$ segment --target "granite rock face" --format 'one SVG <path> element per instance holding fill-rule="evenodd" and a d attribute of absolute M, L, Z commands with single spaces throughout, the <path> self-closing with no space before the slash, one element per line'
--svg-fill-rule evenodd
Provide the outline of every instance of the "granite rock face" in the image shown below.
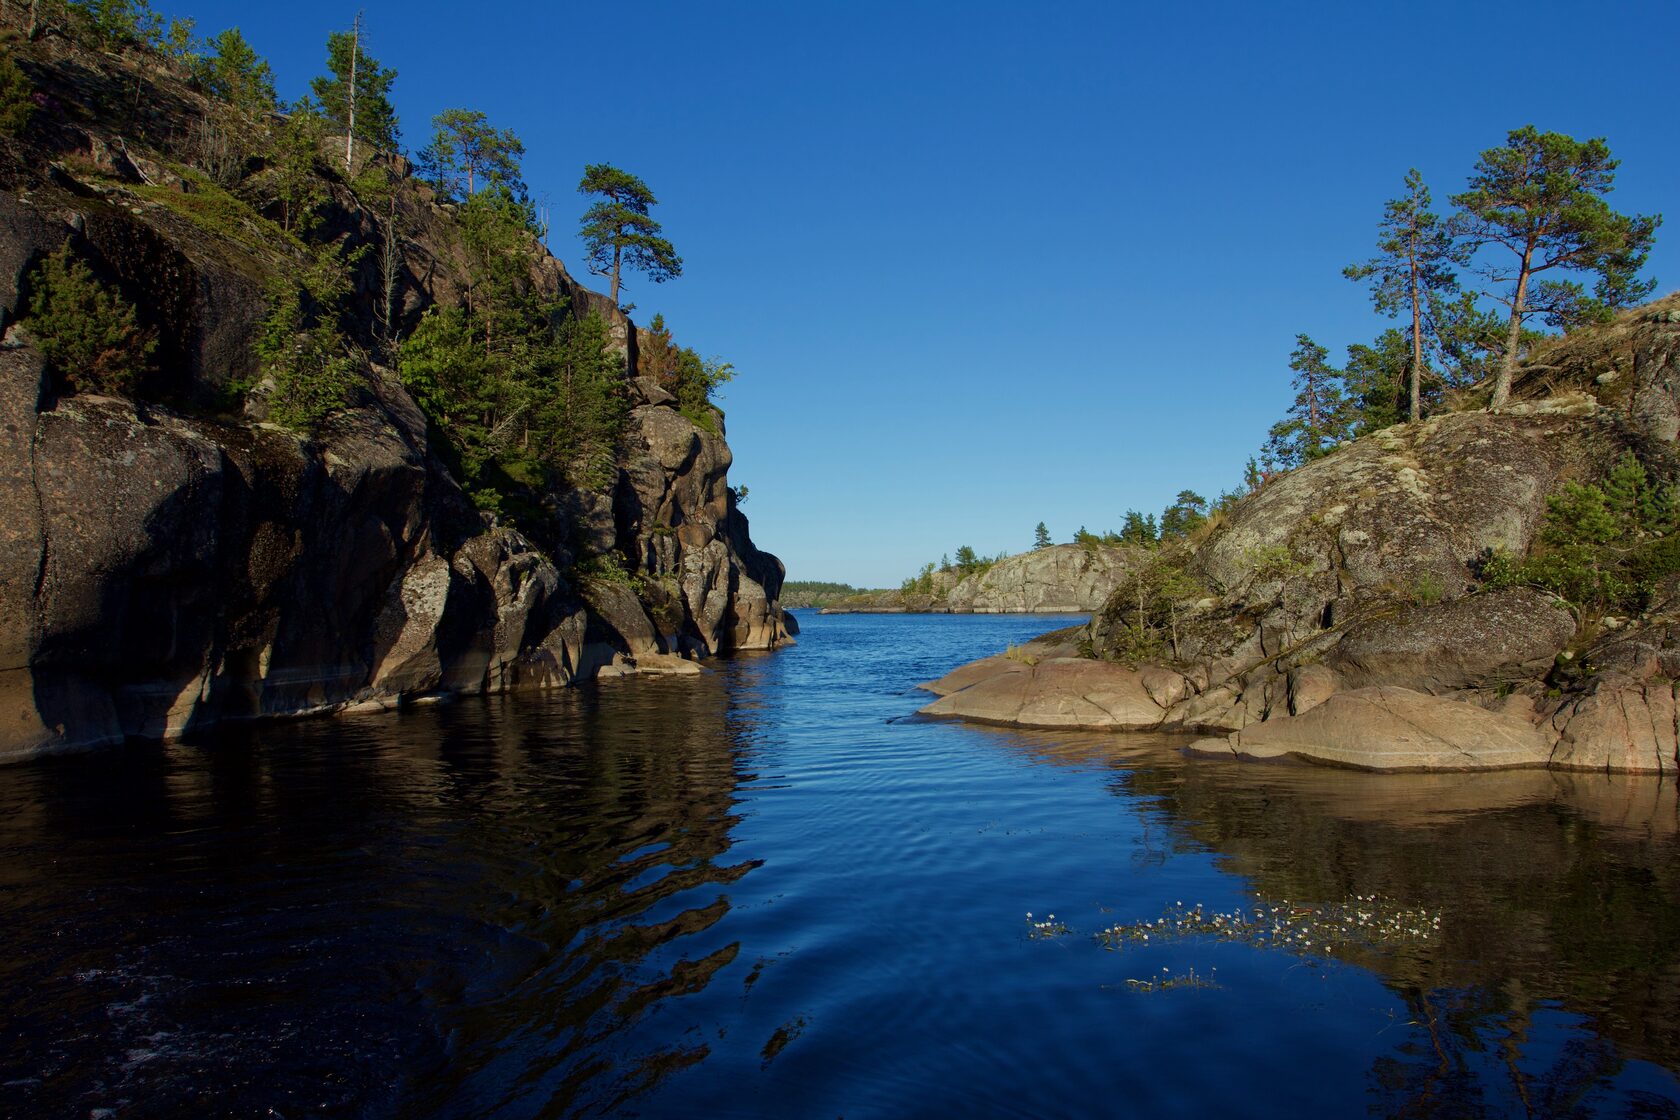
<path fill-rule="evenodd" d="M 1004 558 L 985 571 L 961 580 L 947 593 L 946 602 L 952 613 L 1085 613 L 1096 609 L 1107 599 L 1134 563 L 1133 549 L 1065 543 Z"/>
<path fill-rule="evenodd" d="M 1327 666 L 1337 671 L 1348 688 L 1383 682 L 1431 693 L 1520 682 L 1542 676 L 1576 631 L 1574 617 L 1550 595 L 1531 588 L 1511 588 L 1463 597 L 1440 604 L 1403 607 L 1392 616 L 1362 620 L 1347 629 L 1325 660 Z"/>
<path fill-rule="evenodd" d="M 1100 607 L 1137 563 L 1142 550 L 1123 546 L 1063 544 L 1002 558 L 985 570 L 965 577 L 955 570 L 932 572 L 930 593 L 893 590 L 861 594 L 824 608 L 824 613 L 1088 613 Z"/>

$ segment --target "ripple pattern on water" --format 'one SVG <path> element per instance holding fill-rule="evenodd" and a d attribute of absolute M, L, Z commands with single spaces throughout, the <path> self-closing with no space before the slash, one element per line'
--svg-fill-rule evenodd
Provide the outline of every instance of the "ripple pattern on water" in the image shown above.
<path fill-rule="evenodd" d="M 0 1112 L 6 1115 L 458 1117 L 637 1115 L 650 1117 L 1204 1115 L 1677 1115 L 1680 1093 L 1680 833 L 1673 782 L 1540 773 L 1378 776 L 1182 759 L 1175 737 L 1029 733 L 915 720 L 917 682 L 1071 620 L 1007 616 L 806 616 L 799 647 L 719 662 L 699 678 L 609 682 L 551 695 L 467 701 L 384 716 L 265 725 L 193 743 L 43 761 L 0 771 L 0 888 L 11 936 L 0 962 Z M 1428 916 L 1428 937 L 1360 940 L 1360 913 Z M 1294 934 L 1238 937 L 1212 916 L 1283 912 Z M 1068 927 L 1037 937 L 1026 911 Z"/>

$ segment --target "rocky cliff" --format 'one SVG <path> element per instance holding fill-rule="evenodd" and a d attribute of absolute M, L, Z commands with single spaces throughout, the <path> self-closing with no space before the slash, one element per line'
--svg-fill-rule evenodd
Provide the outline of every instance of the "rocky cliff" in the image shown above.
<path fill-rule="evenodd" d="M 1064 544 L 1007 557 L 982 572 L 964 578 L 950 590 L 945 599 L 952 613 L 1082 613 L 1098 609 L 1139 561 L 1136 549 L 1103 545 Z"/>
<path fill-rule="evenodd" d="M 965 576 L 954 570 L 933 572 L 928 591 L 898 590 L 862 593 L 823 609 L 825 613 L 1084 613 L 1098 609 L 1142 557 L 1139 550 L 1120 546 L 1069 544 L 1044 548 L 998 560 L 982 571 Z"/>
<path fill-rule="evenodd" d="M 697 672 L 693 661 L 730 650 L 772 648 L 786 641 L 779 561 L 754 546 L 726 478 L 731 462 L 720 413 L 686 417 L 659 384 L 635 377 L 637 329 L 614 305 L 579 285 L 534 241 L 525 256 L 533 289 L 576 314 L 603 315 L 626 372 L 619 390 L 631 417 L 604 483 L 548 491 L 533 534 L 469 502 L 414 399 L 373 355 L 381 303 L 409 328 L 429 306 L 456 303 L 468 286 L 450 206 L 391 163 L 398 185 L 388 205 L 411 232 L 398 273 L 381 278 L 371 256 L 362 257 L 346 317 L 359 364 L 351 401 L 306 433 L 269 422 L 254 341 L 267 310 L 264 280 L 305 265 L 240 190 L 266 170 L 254 156 L 226 191 L 199 188 L 179 149 L 218 119 L 213 105 L 152 56 L 94 52 L 53 35 L 9 48 L 34 87 L 37 109 L 22 134 L 0 141 L 0 663 L 0 759 L 119 741 L 126 736 L 175 736 L 222 721 L 383 705 L 464 693 L 561 686 L 607 672 Z M 48 369 L 23 317 L 36 264 L 63 244 L 131 302 L 157 343 L 153 367 L 126 399 L 74 391 L 75 382 Z M 324 232 L 349 250 L 378 241 L 379 221 L 330 162 L 316 161 Z"/>
<path fill-rule="evenodd" d="M 1680 576 L 1669 561 L 1648 589 L 1648 606 L 1628 617 L 1588 614 L 1548 590 L 1489 579 L 1489 560 L 1529 554 L 1546 522 L 1549 498 L 1570 482 L 1598 483 L 1631 454 L 1656 481 L 1680 478 L 1680 296 L 1670 298 L 1549 345 L 1522 371 L 1517 402 L 1498 413 L 1467 409 L 1376 432 L 1275 480 L 1245 499 L 1194 546 L 1135 569 L 1080 634 L 1058 634 L 1012 654 L 979 661 L 928 687 L 942 696 L 925 713 L 1031 726 L 1185 730 L 1215 735 L 1192 748 L 1200 753 L 1261 759 L 1292 757 L 1370 769 L 1464 769 L 1529 766 L 1648 773 L 1678 773 L 1676 681 L 1680 676 Z M 1609 541 L 1607 556 L 1641 543 Z"/>

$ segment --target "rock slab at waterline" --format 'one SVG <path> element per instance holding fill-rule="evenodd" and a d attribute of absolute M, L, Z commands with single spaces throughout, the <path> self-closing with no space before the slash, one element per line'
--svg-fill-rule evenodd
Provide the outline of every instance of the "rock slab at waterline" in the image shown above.
<path fill-rule="evenodd" d="M 1596 481 L 1630 451 L 1661 479 L 1680 475 L 1672 417 L 1680 413 L 1680 296 L 1554 343 L 1541 370 L 1518 375 L 1519 399 L 1502 412 L 1464 411 L 1379 431 L 1269 482 L 1173 560 L 1205 594 L 1175 607 L 1170 647 L 1151 659 L 1128 656 L 1140 582 L 1124 580 L 1081 632 L 1062 632 L 970 664 L 924 687 L 940 695 L 922 714 L 1028 727 L 1201 733 L 1192 753 L 1258 760 L 1293 759 L 1372 770 L 1552 769 L 1661 774 L 1680 773 L 1675 684 L 1680 675 L 1680 581 L 1672 577 L 1652 589 L 1650 610 L 1635 618 L 1580 618 L 1565 602 L 1537 588 L 1484 586 L 1478 571 L 1495 551 L 1521 557 L 1537 539 L 1552 495 L 1567 481 Z"/>

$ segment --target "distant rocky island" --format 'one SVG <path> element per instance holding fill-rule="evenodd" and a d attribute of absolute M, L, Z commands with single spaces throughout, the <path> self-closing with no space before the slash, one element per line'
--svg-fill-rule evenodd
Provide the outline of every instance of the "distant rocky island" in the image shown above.
<path fill-rule="evenodd" d="M 1383 428 L 1267 481 L 1185 541 L 1128 564 L 1091 621 L 966 665 L 925 687 L 939 696 L 922 713 L 1023 727 L 1195 733 L 1189 751 L 1214 758 L 1293 759 L 1372 770 L 1453 770 L 1531 767 L 1666 775 L 1678 772 L 1676 692 L 1680 671 L 1680 501 L 1670 480 L 1680 476 L 1680 296 L 1672 296 L 1536 346 L 1514 377 L 1511 400 L 1495 410 L 1471 407 Z"/>
<path fill-rule="evenodd" d="M 1053 545 L 975 565 L 972 572 L 959 567 L 932 568 L 899 589 L 869 591 L 833 601 L 823 607 L 823 613 L 1089 613 L 1102 605 L 1132 567 L 1148 555 L 1147 550 L 1095 541 L 1086 543 Z"/>

